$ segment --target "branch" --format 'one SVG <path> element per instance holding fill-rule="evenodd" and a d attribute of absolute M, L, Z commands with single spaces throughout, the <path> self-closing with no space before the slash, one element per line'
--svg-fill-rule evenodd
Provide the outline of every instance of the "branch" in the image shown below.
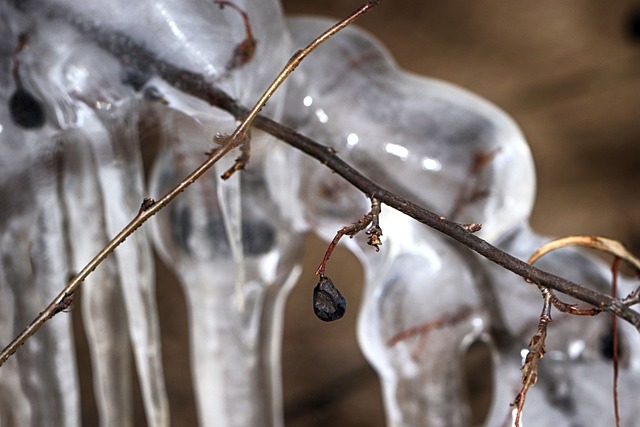
<path fill-rule="evenodd" d="M 629 322 L 640 331 L 640 314 L 628 307 L 640 300 L 640 291 L 623 301 L 578 285 L 561 277 L 540 270 L 504 252 L 468 231 L 462 226 L 397 195 L 374 183 L 338 157 L 332 148 L 320 144 L 286 126 L 259 114 L 255 119 L 253 125 L 319 161 L 338 174 L 369 197 L 373 198 L 450 237 L 489 260 L 533 283 L 550 288 L 592 305 L 601 310 L 610 312 Z M 249 110 L 237 103 L 235 99 L 215 86 L 207 82 L 204 76 L 178 67 L 157 58 L 150 52 L 122 34 L 92 25 L 86 22 L 72 21 L 71 14 L 67 13 L 61 8 L 46 11 L 71 23 L 88 38 L 92 40 L 119 59 L 126 66 L 147 70 L 151 67 L 156 74 L 174 87 L 211 105 L 226 111 L 238 119 L 248 116 Z M 378 3 L 370 0 L 370 4 Z"/>
<path fill-rule="evenodd" d="M 337 156 L 330 147 L 319 144 L 289 128 L 263 116 L 257 116 L 254 126 L 269 133 L 321 162 L 364 193 L 430 227 L 450 237 L 489 260 L 533 283 L 553 289 L 616 315 L 629 322 L 640 331 L 640 313 L 632 310 L 620 300 L 576 284 L 568 280 L 533 267 L 525 262 L 499 249 L 468 231 L 465 227 L 436 214 L 383 188 L 367 178 Z M 235 103 L 223 98 L 219 104 L 212 102 L 212 104 L 228 111 L 238 117 L 242 117 L 243 108 Z M 184 87 L 188 87 L 187 82 L 176 82 Z M 209 102 L 215 100 L 202 98 Z"/>
<path fill-rule="evenodd" d="M 373 7 L 380 1 L 369 0 L 346 18 L 340 21 L 319 36 L 304 48 L 295 53 L 274 80 L 259 98 L 254 107 L 250 110 L 243 108 L 242 117 L 237 117 L 241 122 L 230 136 L 224 139 L 224 144 L 210 154 L 206 161 L 185 178 L 157 202 L 152 199 L 145 199 L 136 217 L 93 258 L 71 281 L 37 318 L 5 348 L 0 353 L 0 366 L 44 324 L 58 313 L 67 309 L 72 301 L 73 294 L 90 273 L 100 264 L 129 236 L 145 222 L 197 180 L 220 159 L 230 151 L 246 141 L 247 132 L 260 111 L 279 87 L 308 54 L 328 39 L 346 27 Z M 168 65 L 164 67 L 160 64 L 167 72 L 172 71 L 175 75 L 184 77 L 189 74 Z M 128 41 L 123 35 L 115 35 L 117 41 Z M 64 11 L 60 10 L 55 14 L 60 18 L 64 17 Z M 144 57 L 149 58 L 150 55 L 147 51 L 146 55 L 136 58 L 138 61 Z M 205 84 L 200 78 L 200 84 Z M 76 21 L 71 24 L 79 25 Z"/>
<path fill-rule="evenodd" d="M 352 237 L 372 224 L 366 233 L 369 237 L 368 244 L 376 249 L 376 253 L 379 251 L 380 239 L 382 235 L 382 231 L 379 225 L 379 217 L 381 209 L 380 202 L 376 199 L 372 197 L 371 204 L 371 211 L 365 215 L 356 222 L 348 226 L 345 226 L 338 231 L 328 247 L 321 263 L 315 273 L 321 277 L 324 277 L 326 265 L 330 257 L 341 238 L 345 235 Z"/>
<path fill-rule="evenodd" d="M 213 153 L 211 157 L 169 193 L 156 203 L 144 203 L 140 213 L 85 267 L 38 317 L 34 322 L 0 353 L 0 366 L 38 329 L 55 314 L 64 308 L 73 292 L 81 283 L 112 251 L 141 225 L 196 180 L 218 160 L 237 145 L 240 136 L 246 132 L 252 122 L 255 127 L 267 132 L 323 163 L 369 197 L 375 199 L 452 238 L 491 261 L 538 285 L 550 288 L 609 312 L 629 322 L 640 331 L 640 314 L 627 306 L 636 300 L 633 295 L 625 301 L 597 292 L 531 266 L 474 235 L 464 226 L 436 214 L 377 185 L 338 157 L 332 149 L 316 142 L 296 132 L 290 128 L 258 114 L 260 110 L 276 89 L 284 80 L 282 72 L 251 111 L 242 106 L 233 98 L 210 83 L 200 74 L 180 68 L 157 58 L 150 52 L 124 35 L 79 19 L 63 7 L 50 8 L 47 3 L 41 4 L 43 13 L 67 22 L 116 57 L 126 66 L 146 70 L 151 67 L 153 72 L 173 86 L 186 93 L 228 112 L 237 119 L 243 121 L 225 144 Z M 370 0 L 350 17 L 333 27 L 313 42 L 319 44 L 377 4 L 380 0 Z M 298 51 L 285 67 L 283 73 L 290 74 L 309 51 Z"/>

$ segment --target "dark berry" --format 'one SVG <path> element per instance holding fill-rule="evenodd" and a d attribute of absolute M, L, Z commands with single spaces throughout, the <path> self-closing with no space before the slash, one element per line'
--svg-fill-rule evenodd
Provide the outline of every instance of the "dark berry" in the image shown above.
<path fill-rule="evenodd" d="M 328 322 L 338 320 L 344 316 L 346 309 L 346 300 L 328 277 L 323 276 L 314 289 L 313 296 L 313 305 L 315 315 L 321 320 Z"/>

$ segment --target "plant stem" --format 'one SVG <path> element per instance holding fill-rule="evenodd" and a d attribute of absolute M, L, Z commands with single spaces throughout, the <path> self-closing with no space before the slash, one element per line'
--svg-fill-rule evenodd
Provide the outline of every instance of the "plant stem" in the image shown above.
<path fill-rule="evenodd" d="M 73 293 L 93 270 L 100 264 L 129 236 L 145 222 L 197 180 L 219 160 L 230 151 L 239 145 L 244 139 L 244 135 L 272 95 L 308 54 L 332 36 L 346 27 L 380 2 L 369 0 L 347 17 L 330 28 L 304 48 L 296 52 L 262 95 L 251 110 L 242 109 L 243 113 L 241 117 L 236 116 L 241 122 L 224 144 L 210 154 L 206 161 L 196 169 L 159 200 L 155 202 L 149 199 L 145 199 L 139 212 L 133 220 L 119 233 L 80 271 L 36 319 L 5 348 L 0 353 L 0 367 L 30 337 L 46 322 L 69 306 Z M 166 69 L 172 71 L 183 78 L 191 74 L 175 68 L 167 64 Z M 148 53 L 141 57 L 149 57 Z M 207 83 L 200 82 L 200 86 Z"/>

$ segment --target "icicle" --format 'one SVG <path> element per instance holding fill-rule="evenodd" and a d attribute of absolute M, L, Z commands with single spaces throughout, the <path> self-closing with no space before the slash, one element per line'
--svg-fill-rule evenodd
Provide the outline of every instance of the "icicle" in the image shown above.
<path fill-rule="evenodd" d="M 18 43 L 17 29 L 22 23 L 3 3 L 0 7 L 0 19 L 3 35 L 0 40 L 3 46 L 0 64 L 0 191 L 3 199 L 0 208 L 0 293 L 7 310 L 3 316 L 2 339 L 7 342 L 21 332 L 58 292 L 68 278 L 65 227 L 59 195 L 60 190 L 59 159 L 52 128 L 45 118 L 42 101 L 19 71 L 11 73 L 11 65 L 15 63 L 15 57 L 6 54 L 16 52 Z M 8 364 L 6 377 L 3 369 L 2 388 L 16 394 L 4 394 L 1 399 L 3 410 L 0 421 L 20 425 L 63 426 L 78 426 L 80 421 L 78 386 L 70 317 L 62 315 L 53 320 L 22 347 L 20 357 Z M 18 93 L 22 93 L 20 101 L 16 101 Z"/>
<path fill-rule="evenodd" d="M 233 264 L 235 272 L 235 303 L 239 312 L 244 312 L 245 308 L 245 299 L 243 286 L 246 282 L 246 269 L 243 245 L 241 190 L 240 180 L 236 177 L 219 184 L 216 189 L 223 221 L 233 258 Z M 214 173 L 219 176 L 221 175 L 233 165 L 234 159 L 229 156 L 214 166 Z"/>
<path fill-rule="evenodd" d="M 18 363 L 17 359 L 10 359 L 3 365 L 2 374 L 0 377 L 0 426 L 29 425 L 31 416 L 30 402 L 23 389 L 21 383 Z M 0 338 L 5 342 L 9 342 L 13 337 L 14 331 L 18 329 L 21 325 L 14 325 L 15 298 L 6 277 L 4 264 L 0 264 Z M 0 247 L 4 248 L 4 243 Z"/>
<path fill-rule="evenodd" d="M 56 164 L 55 152 L 39 149 L 38 144 L 48 145 L 46 134 L 25 135 L 18 132 L 6 132 L 7 136 L 12 135 L 17 139 L 3 138 L 0 142 L 1 158 L 6 159 L 3 167 L 2 191 L 3 195 L 2 216 L 2 266 L 5 292 L 13 304 L 13 327 L 9 334 L 11 339 L 27 325 L 57 293 L 68 277 L 63 218 L 58 198 L 59 184 L 57 171 L 51 166 Z M 70 317 L 60 316 L 23 346 L 21 359 L 14 363 L 18 370 L 22 388 L 30 406 L 29 415 L 31 423 L 44 426 L 73 426 L 79 424 L 79 400 L 74 351 L 70 326 Z M 22 393 L 18 392 L 16 396 L 16 415 L 18 419 L 25 416 L 25 411 L 20 409 Z M 6 161 L 13 161 L 27 172 L 21 173 L 14 167 L 7 165 Z M 26 156 L 11 149 L 17 145 Z M 13 130 L 8 122 L 2 123 L 9 131 Z M 21 188 L 15 187 L 17 182 L 23 183 Z"/>
<path fill-rule="evenodd" d="M 61 204 L 79 223 L 69 225 L 68 220 L 59 229 L 73 231 L 67 239 L 79 238 L 73 243 L 67 241 L 65 251 L 58 251 L 55 259 L 60 260 L 68 249 L 74 251 L 71 262 L 77 270 L 86 256 L 91 256 L 135 216 L 142 200 L 142 172 L 137 143 L 135 104 L 133 91 L 124 87 L 121 82 L 122 70 L 112 58 L 84 41 L 76 31 L 56 21 L 39 21 L 23 16 L 34 21 L 24 27 L 30 32 L 22 34 L 24 46 L 13 62 L 20 60 L 19 81 L 35 94 L 54 127 L 65 130 L 58 136 L 47 137 L 59 143 L 57 156 L 59 191 L 53 200 Z M 102 291 L 88 291 L 86 300 L 90 305 L 100 304 L 95 300 L 104 296 L 113 302 L 122 301 L 126 303 L 128 323 L 150 425 L 168 425 L 168 406 L 163 381 L 157 316 L 153 296 L 152 260 L 149 246 L 143 230 L 117 250 L 115 256 L 95 278 L 113 279 Z M 105 299 L 103 309 L 96 309 L 88 320 L 88 330 L 93 353 L 101 418 L 105 423 L 130 424 L 130 391 L 127 356 L 118 358 L 106 354 L 107 350 L 116 351 L 126 348 L 119 306 L 109 306 Z M 98 233 L 96 239 L 88 242 L 82 234 L 86 218 L 94 223 L 87 226 L 87 234 Z M 83 166 L 73 164 L 78 155 L 91 163 Z M 68 281 L 68 271 L 57 283 L 57 291 Z M 90 189 L 74 187 L 73 178 L 81 180 Z M 15 123 L 25 128 L 29 122 L 14 119 Z M 88 145 L 80 149 L 73 146 L 79 140 Z M 69 137 L 70 152 L 65 152 L 65 137 Z M 64 194 L 63 182 L 72 194 Z M 106 330 L 95 332 L 98 325 Z M 41 308 L 48 302 L 40 300 Z M 120 284 L 122 291 L 114 288 Z"/>
<path fill-rule="evenodd" d="M 163 258 L 174 266 L 183 285 L 189 305 L 194 383 L 201 425 L 250 426 L 255 424 L 277 426 L 282 424 L 279 369 L 279 352 L 284 298 L 301 270 L 297 265 L 300 241 L 284 222 L 277 206 L 272 203 L 262 170 L 263 160 L 260 147 L 252 156 L 250 168 L 230 178 L 242 185 L 242 212 L 238 218 L 225 217 L 218 189 L 231 183 L 221 181 L 215 172 L 205 175 L 163 212 L 159 214 L 153 226 L 154 236 Z M 207 151 L 207 140 L 212 131 L 231 124 L 209 119 L 204 126 L 181 114 L 169 110 L 163 113 L 161 120 L 165 129 L 162 149 L 151 176 L 152 194 L 161 194 L 202 160 L 202 152 Z M 245 302 L 242 309 L 235 303 L 238 289 L 237 275 L 230 266 L 237 265 L 225 224 L 226 220 L 237 221 L 241 231 L 245 276 L 240 288 Z M 253 149 L 267 143 L 261 135 L 255 135 Z M 237 215 L 241 213 L 231 207 L 226 214 Z M 223 196 L 237 197 L 238 193 L 232 193 L 222 192 Z"/>
<path fill-rule="evenodd" d="M 116 250 L 115 256 L 126 309 L 130 335 L 148 417 L 149 424 L 153 426 L 167 426 L 169 422 L 169 410 L 164 383 L 160 345 L 159 322 L 155 304 L 153 262 L 149 245 L 146 236 L 146 232 L 143 228 L 133 235 Z M 100 166 L 97 171 L 105 212 L 106 229 L 110 236 L 114 236 L 136 215 L 143 197 L 141 178 L 142 174 L 141 163 L 137 149 L 137 119 L 132 106 L 122 105 L 117 107 L 116 112 L 109 112 L 103 122 L 109 129 L 110 144 L 102 147 L 97 140 L 91 140 L 96 163 Z"/>
<path fill-rule="evenodd" d="M 117 270 L 117 264 L 114 258 L 109 258 L 83 283 L 82 296 L 82 313 L 94 371 L 94 389 L 101 426 L 129 426 L 133 425 L 132 414 L 131 366 L 125 310 Z M 95 172 L 98 166 L 92 153 L 90 139 L 104 145 L 110 143 L 109 137 L 93 113 L 86 109 L 82 113 L 86 122 L 83 131 L 70 130 L 60 136 L 64 149 L 64 195 L 73 259 L 72 268 L 76 271 L 85 266 L 92 256 L 104 247 L 110 237 L 106 231 L 103 216 L 104 208 Z"/>
<path fill-rule="evenodd" d="M 239 172 L 225 183 L 217 177 L 230 166 L 229 159 L 197 182 L 153 222 L 154 236 L 161 253 L 176 271 L 184 287 L 189 305 L 193 376 L 201 425 L 249 426 L 282 424 L 279 357 L 284 299 L 300 270 L 297 264 L 299 239 L 282 220 L 284 206 L 275 206 L 270 195 L 258 205 L 255 199 L 275 190 L 267 187 L 260 151 L 265 139 L 257 134 L 252 137 L 249 169 Z M 221 87 L 245 104 L 253 103 L 290 54 L 279 6 L 274 2 L 258 2 L 234 1 L 190 17 L 186 32 L 195 35 L 194 46 L 204 41 L 203 56 L 193 56 L 179 64 L 207 74 Z M 179 93 L 153 78 L 148 84 L 156 88 L 173 110 L 181 111 L 187 116 L 170 111 L 161 114 L 165 140 L 150 180 L 154 195 L 161 194 L 204 160 L 202 153 L 216 148 L 209 142 L 214 135 L 232 132 L 236 122 L 228 116 Z M 247 25 L 260 44 L 239 63 L 236 55 L 242 43 L 250 41 Z M 174 3 L 165 2 L 175 23 L 181 26 Z M 279 93 L 266 108 L 273 114 L 278 110 Z M 287 192 L 296 179 L 290 179 L 276 191 Z M 211 27 L 205 31 L 193 32 L 200 21 Z M 218 34 L 214 40 L 202 39 L 202 34 Z M 203 66 L 192 61 L 208 60 Z M 246 182 L 250 173 L 253 181 Z M 150 45 L 158 46 L 156 39 Z"/>

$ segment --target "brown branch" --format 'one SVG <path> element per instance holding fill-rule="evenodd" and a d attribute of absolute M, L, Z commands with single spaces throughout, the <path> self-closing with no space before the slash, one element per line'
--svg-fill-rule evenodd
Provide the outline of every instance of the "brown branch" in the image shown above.
<path fill-rule="evenodd" d="M 264 92 L 251 110 L 243 109 L 242 117 L 237 118 L 242 121 L 230 136 L 224 139 L 224 144 L 210 154 L 206 161 L 198 167 L 159 200 L 145 199 L 136 217 L 107 244 L 67 285 L 39 315 L 6 347 L 0 353 L 0 366 L 13 354 L 46 322 L 58 313 L 67 309 L 70 305 L 74 291 L 79 287 L 89 274 L 99 265 L 122 243 L 145 222 L 197 180 L 219 160 L 229 152 L 245 141 L 247 132 L 260 111 L 278 88 L 295 69 L 304 58 L 321 44 L 346 27 L 369 10 L 379 2 L 370 0 L 347 17 L 331 27 L 315 39 L 304 48 L 295 53 L 274 80 Z M 64 19 L 64 8 L 57 8 L 55 13 L 50 10 L 43 10 Z M 183 77 L 190 74 L 167 65 L 166 69 L 174 72 Z M 124 36 L 115 34 L 112 40 L 127 41 Z M 150 54 L 140 50 L 141 57 L 135 59 L 149 58 Z M 77 22 L 70 22 L 75 25 L 82 30 L 82 26 Z M 200 79 L 199 85 L 207 87 L 206 83 Z M 132 47 L 129 40 L 127 46 Z"/>
<path fill-rule="evenodd" d="M 616 425 L 616 427 L 620 427 L 619 397 L 618 392 L 619 366 L 618 328 L 617 323 L 617 317 L 612 314 L 612 336 L 613 364 L 613 394 L 614 414 Z M 611 269 L 612 275 L 612 285 L 611 289 L 612 297 L 617 297 L 617 283 L 619 266 L 621 258 L 616 257 L 612 263 Z"/>
<path fill-rule="evenodd" d="M 539 361 L 544 357 L 545 351 L 545 342 L 547 334 L 548 326 L 552 321 L 551 314 L 552 300 L 552 293 L 546 288 L 540 287 L 543 297 L 544 302 L 543 309 L 540 316 L 537 330 L 529 344 L 529 349 L 522 367 L 522 387 L 511 406 L 516 406 L 516 416 L 514 422 L 514 427 L 519 427 L 527 393 L 530 388 L 536 384 L 538 377 L 537 373 Z"/>
<path fill-rule="evenodd" d="M 597 308 L 612 313 L 629 322 L 640 331 L 640 313 L 630 308 L 631 303 L 640 302 L 640 295 L 631 297 L 624 301 L 576 284 L 566 279 L 540 270 L 494 246 L 469 232 L 462 226 L 397 195 L 374 183 L 336 155 L 333 149 L 318 143 L 288 127 L 259 114 L 253 122 L 254 126 L 274 136 L 317 160 L 341 176 L 369 197 L 374 197 L 385 204 L 450 237 L 489 260 L 536 284 L 550 288 L 592 305 Z M 124 35 L 82 22 L 72 21 L 71 23 L 86 36 L 121 60 L 125 65 L 147 70 L 150 65 L 156 74 L 174 87 L 211 105 L 226 111 L 239 120 L 246 117 L 249 111 L 226 93 L 210 83 L 200 74 L 186 70 L 156 58 L 151 52 L 136 44 Z M 47 12 L 58 15 L 61 19 L 70 19 L 64 12 L 62 7 Z M 368 4 L 378 3 L 370 0 Z"/>

